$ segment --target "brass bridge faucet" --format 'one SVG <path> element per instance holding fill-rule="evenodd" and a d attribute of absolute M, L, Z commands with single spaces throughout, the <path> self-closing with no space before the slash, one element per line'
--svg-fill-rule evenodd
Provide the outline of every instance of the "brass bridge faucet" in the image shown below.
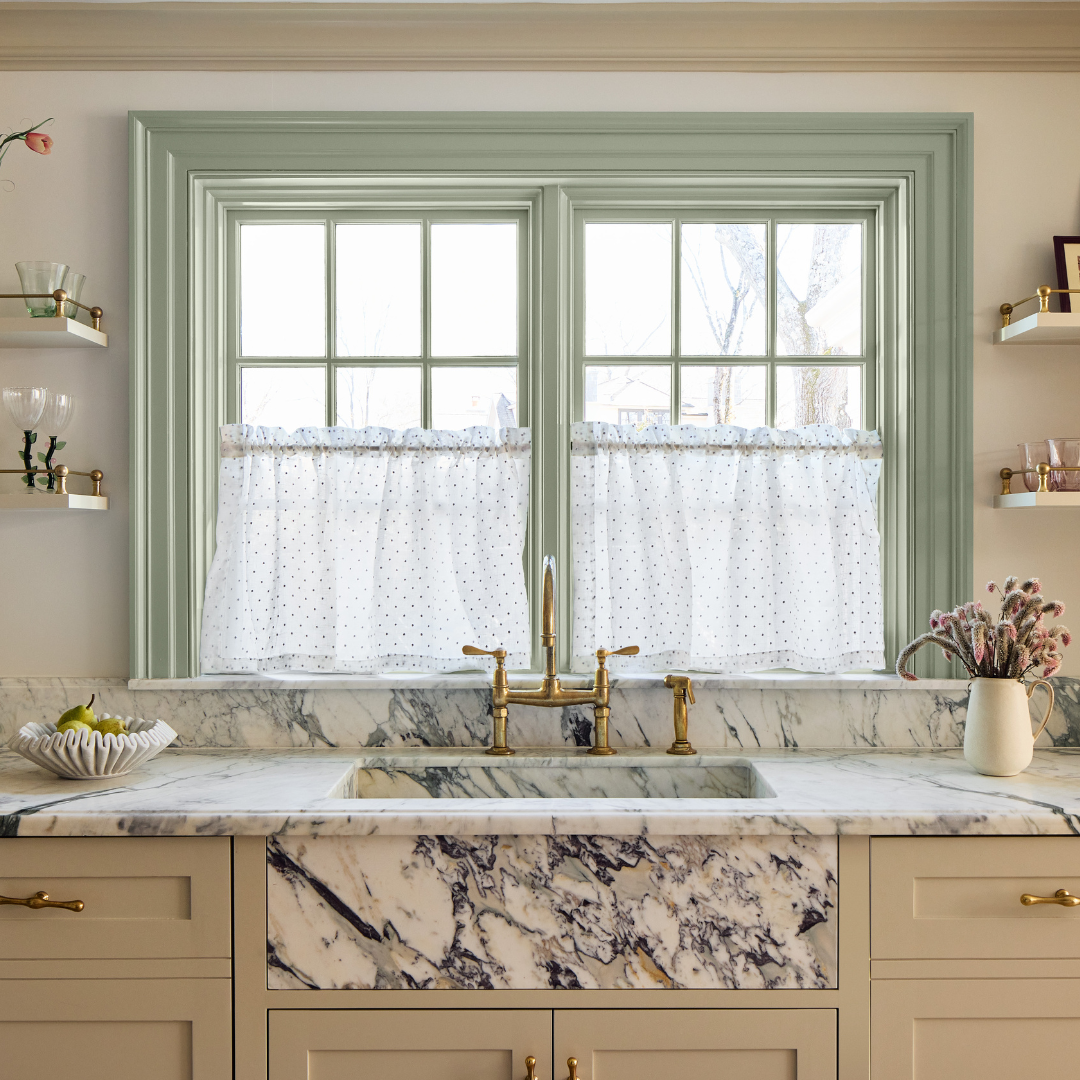
<path fill-rule="evenodd" d="M 555 562 L 553 556 L 546 556 L 543 565 L 543 598 L 541 643 L 546 655 L 544 680 L 539 688 L 527 690 L 510 690 L 505 666 L 506 650 L 500 647 L 490 651 L 467 645 L 462 648 L 463 654 L 473 656 L 486 655 L 495 657 L 496 665 L 493 681 L 493 745 L 486 750 L 488 755 L 509 756 L 516 752 L 507 745 L 508 704 L 517 704 L 548 708 L 559 708 L 569 705 L 592 705 L 594 709 L 594 744 L 586 753 L 605 757 L 617 752 L 608 743 L 609 698 L 610 690 L 609 673 L 605 666 L 607 657 L 614 655 L 636 655 L 640 649 L 636 645 L 614 650 L 596 650 L 598 664 L 592 689 L 582 690 L 563 689 L 556 673 L 555 658 L 556 629 L 555 610 Z"/>

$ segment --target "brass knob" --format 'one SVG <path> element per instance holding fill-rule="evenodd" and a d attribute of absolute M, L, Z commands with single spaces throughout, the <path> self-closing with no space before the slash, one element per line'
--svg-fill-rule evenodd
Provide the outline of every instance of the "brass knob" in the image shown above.
<path fill-rule="evenodd" d="M 526 1080 L 536 1080 L 535 1072 L 536 1058 L 532 1056 L 528 1056 L 525 1060 L 525 1063 L 527 1071 L 527 1076 Z"/>
<path fill-rule="evenodd" d="M 1075 907 L 1080 905 L 1080 896 L 1074 896 L 1064 889 L 1058 889 L 1052 897 L 1043 897 L 1030 894 L 1023 894 L 1020 898 L 1021 905 L 1028 906 L 1046 904 L 1053 904 L 1068 907 Z"/>
<path fill-rule="evenodd" d="M 56 490 L 57 494 L 64 495 L 68 494 L 66 484 L 69 473 L 69 469 L 66 465 L 58 464 L 54 470 L 57 481 L 57 486 Z"/>
<path fill-rule="evenodd" d="M 97 496 L 101 496 L 101 483 L 103 479 L 103 471 L 95 469 L 91 471 L 90 476 L 93 486 L 92 491 L 92 495 Z"/>
<path fill-rule="evenodd" d="M 568 1080 L 578 1080 L 577 1073 L 578 1060 L 574 1057 L 567 1058 L 567 1064 L 569 1072 Z"/>
<path fill-rule="evenodd" d="M 40 891 L 33 896 L 26 898 L 16 898 L 0 896 L 0 906 L 4 905 L 23 906 L 33 909 L 52 908 L 61 908 L 80 913 L 84 908 L 84 903 L 80 900 L 61 902 L 50 900 L 48 892 Z"/>

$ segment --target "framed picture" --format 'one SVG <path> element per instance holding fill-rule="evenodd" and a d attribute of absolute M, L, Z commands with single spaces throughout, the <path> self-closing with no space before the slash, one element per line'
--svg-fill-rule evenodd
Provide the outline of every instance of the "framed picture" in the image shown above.
<path fill-rule="evenodd" d="M 1054 236 L 1054 242 L 1058 284 L 1058 289 L 1080 289 L 1080 236 Z M 1071 296 L 1066 293 L 1058 294 L 1060 312 L 1072 312 Z M 1080 296 L 1078 296 L 1078 310 L 1080 310 Z"/>

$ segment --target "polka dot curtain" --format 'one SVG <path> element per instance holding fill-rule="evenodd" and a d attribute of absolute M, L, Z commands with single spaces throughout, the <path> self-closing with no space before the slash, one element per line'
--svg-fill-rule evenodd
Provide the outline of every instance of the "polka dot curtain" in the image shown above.
<path fill-rule="evenodd" d="M 732 674 L 781 666 L 820 673 L 884 667 L 883 620 L 876 499 L 882 452 L 878 433 L 815 425 L 790 430 L 655 425 L 640 429 L 595 422 L 572 425 L 572 506 L 574 598 L 572 671 L 591 671 L 595 665 L 594 649 L 640 645 L 637 657 L 612 657 L 612 670 L 695 669 Z"/>
<path fill-rule="evenodd" d="M 309 428 L 289 433 L 280 428 L 231 425 L 222 428 L 217 547 L 206 585 L 201 642 L 202 673 L 285 671 L 368 673 L 391 670 L 448 671 L 466 667 L 460 646 L 506 647 L 511 668 L 530 665 L 530 636 L 522 557 L 528 509 L 530 442 L 528 429 L 469 428 L 463 431 Z"/>

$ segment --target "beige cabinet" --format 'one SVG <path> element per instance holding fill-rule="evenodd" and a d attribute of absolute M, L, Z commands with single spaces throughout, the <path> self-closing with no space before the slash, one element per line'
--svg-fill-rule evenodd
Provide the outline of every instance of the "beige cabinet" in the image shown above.
<path fill-rule="evenodd" d="M 900 980 L 876 980 L 872 987 L 872 1080 L 955 1080 L 969 1077 L 981 1080 L 1014 1080 L 1030 1076 L 1074 1076 L 1080 1037 L 1080 997 L 1075 980 L 1019 980 L 997 979 L 957 980 Z"/>
<path fill-rule="evenodd" d="M 714 1080 L 718 1077 L 738 1077 L 742 1080 L 836 1080 L 836 1012 L 828 1009 L 739 1009 L 655 1010 L 621 1009 L 617 1010 L 559 1010 L 555 1011 L 554 1039 L 557 1080 L 568 1077 L 567 1059 L 576 1058 L 579 1080 L 652 1080 L 669 1075 L 684 1080 Z"/>
<path fill-rule="evenodd" d="M 40 1077 L 91 1080 L 231 1080 L 231 991 L 228 979 L 143 979 L 97 980 L 28 979 L 0 981 L 0 1074 L 5 1078 Z"/>
<path fill-rule="evenodd" d="M 0 840 L 0 896 L 26 898 L 44 890 L 55 901 L 81 900 L 85 907 L 77 913 L 65 909 L 0 906 L 0 957 L 7 959 L 85 959 L 229 957 L 231 944 L 231 857 L 228 837 L 192 838 L 78 838 L 9 838 Z"/>
<path fill-rule="evenodd" d="M 1080 839 L 1069 837 L 908 837 L 902 838 L 875 838 L 872 843 L 872 951 L 874 959 L 1003 959 L 1080 958 L 1080 908 L 1043 904 L 1025 906 L 1020 899 L 1024 894 L 1052 897 L 1060 888 L 1080 897 Z"/>
<path fill-rule="evenodd" d="M 82 901 L 82 910 L 0 905 L 0 1078 L 70 1076 L 85 1080 L 222 1080 L 232 1079 L 231 884 L 231 846 L 229 838 L 15 838 L 0 839 L 0 895 L 24 899 L 45 891 L 53 901 Z"/>
<path fill-rule="evenodd" d="M 1012 1080 L 1031 1075 L 1073 1075 L 1080 1041 L 1080 909 L 1052 904 L 1024 905 L 1022 894 L 1052 897 L 1060 888 L 1080 896 L 1080 837 L 996 837 L 928 838 L 876 838 L 872 844 L 872 893 L 871 1080 L 953 1080 L 957 1077 L 976 1077 L 980 1080 Z"/>
<path fill-rule="evenodd" d="M 579 1080 L 650 1080 L 669 1074 L 684 1080 L 714 1080 L 718 1076 L 737 1075 L 742 1080 L 836 1080 L 836 1012 L 828 1009 L 675 1009 L 444 1010 L 273 1010 L 269 1020 L 269 1080 L 413 1080 L 420 1075 L 437 1075 L 442 1080 L 526 1080 L 526 1057 L 536 1058 L 536 1080 L 564 1080 L 569 1074 L 567 1059 L 576 1058 Z"/>
<path fill-rule="evenodd" d="M 268 1080 L 416 1080 L 424 1076 L 447 1080 L 526 1080 L 526 1057 L 536 1058 L 536 1080 L 551 1080 L 552 1016 L 549 1010 L 274 1010 L 269 1014 Z"/>

